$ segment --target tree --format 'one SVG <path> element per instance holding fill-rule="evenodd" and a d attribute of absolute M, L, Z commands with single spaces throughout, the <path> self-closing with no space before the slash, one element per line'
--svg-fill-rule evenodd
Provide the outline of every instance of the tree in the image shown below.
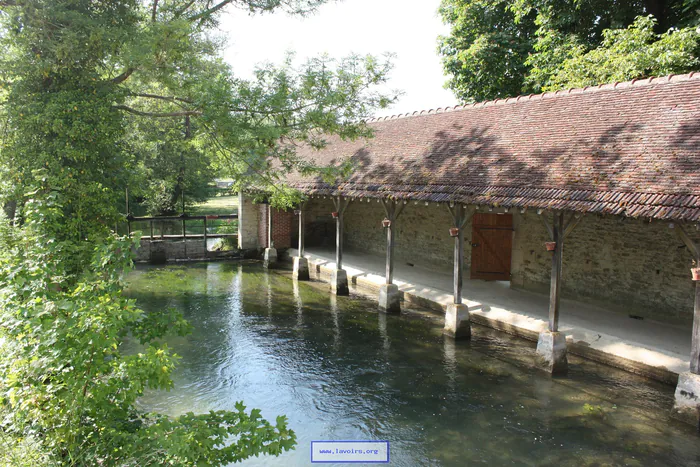
<path fill-rule="evenodd" d="M 226 169 L 241 182 L 269 189 L 278 205 L 291 205 L 299 195 L 276 186 L 285 173 L 293 170 L 333 177 L 333 170 L 308 165 L 295 156 L 294 146 L 301 142 L 323 147 L 325 134 L 337 134 L 346 139 L 372 134 L 362 121 L 378 107 L 387 105 L 393 98 L 374 92 L 374 85 L 383 83 L 391 64 L 370 56 L 335 60 L 322 56 L 297 67 L 291 58 L 281 66 L 263 65 L 252 80 L 237 79 L 219 57 L 221 38 L 216 35 L 215 25 L 225 8 L 237 6 L 254 13 L 282 10 L 301 15 L 312 11 L 324 0 L 0 0 L 0 202 L 10 216 L 0 216 L 0 420 L 0 441 L 13 445 L 2 453 L 33 446 L 40 457 L 60 465 L 221 465 L 263 453 L 276 455 L 293 447 L 296 438 L 281 416 L 273 425 L 240 404 L 235 411 L 185 415 L 175 419 L 139 412 L 134 403 L 146 388 L 168 389 L 177 358 L 158 339 L 168 332 L 187 333 L 183 316 L 167 311 L 145 314 L 122 295 L 122 277 L 131 265 L 132 240 L 117 237 L 112 227 L 123 218 L 123 190 L 149 178 L 173 181 L 173 170 L 181 160 L 195 161 L 204 174 L 212 157 L 218 170 Z M 137 355 L 122 355 L 119 345 L 128 334 L 141 341 L 145 350 Z M 187 174 L 178 179 L 184 187 Z"/>
<path fill-rule="evenodd" d="M 137 169 L 131 179 L 129 189 L 131 212 L 145 211 L 153 215 L 172 215 L 181 212 L 183 200 L 187 206 L 204 201 L 213 195 L 211 183 L 216 175 L 215 164 L 217 151 L 209 145 L 203 145 L 201 139 L 194 139 L 191 135 L 198 132 L 196 121 L 191 121 L 189 117 L 152 119 L 135 116 L 129 119 L 129 125 L 126 131 L 131 137 L 127 143 L 130 151 L 138 162 Z"/>
<path fill-rule="evenodd" d="M 696 67 L 699 50 L 698 33 L 695 28 L 700 15 L 697 1 L 635 1 L 611 2 L 600 0 L 581 1 L 521 0 L 510 2 L 490 0 L 469 1 L 459 0 L 443 0 L 440 11 L 444 21 L 452 27 L 450 34 L 439 39 L 444 70 L 449 76 L 447 85 L 461 100 L 470 101 L 491 99 L 599 83 L 611 79 L 619 81 L 648 76 L 691 71 Z M 631 56 L 641 60 L 633 66 Z"/>

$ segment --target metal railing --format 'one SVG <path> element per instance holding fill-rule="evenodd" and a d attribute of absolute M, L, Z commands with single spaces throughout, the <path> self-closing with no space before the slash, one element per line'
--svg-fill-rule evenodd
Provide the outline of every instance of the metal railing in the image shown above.
<path fill-rule="evenodd" d="M 232 233 L 209 233 L 209 228 L 208 221 L 219 220 L 229 220 L 238 219 L 238 214 L 222 215 L 201 215 L 191 216 L 185 214 L 176 216 L 136 217 L 129 215 L 127 218 L 127 232 L 130 237 L 132 233 L 132 224 L 139 222 L 147 222 L 149 225 L 149 235 L 142 235 L 142 238 L 151 240 L 178 239 L 195 239 L 202 238 L 206 244 L 208 238 L 216 239 L 220 238 L 237 237 L 238 235 L 237 231 Z M 164 234 L 166 223 L 172 226 L 173 222 L 181 222 L 181 232 L 178 234 Z M 192 221 L 202 222 L 202 233 L 187 233 L 187 223 Z M 159 225 L 160 229 L 160 235 L 154 235 L 154 226 Z"/>

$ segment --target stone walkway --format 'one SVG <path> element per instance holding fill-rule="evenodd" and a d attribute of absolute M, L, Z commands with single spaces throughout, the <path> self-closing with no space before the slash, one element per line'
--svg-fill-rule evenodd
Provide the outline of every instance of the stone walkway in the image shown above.
<path fill-rule="evenodd" d="M 688 371 L 691 340 L 691 326 L 684 327 L 630 318 L 623 314 L 572 300 L 561 300 L 560 331 L 566 333 L 569 352 L 675 385 L 679 373 Z M 511 289 L 508 282 L 491 282 L 479 280 L 465 280 L 463 290 L 464 303 L 468 305 L 473 321 L 535 341 L 539 332 L 546 329 L 548 316 L 548 296 Z M 397 262 L 395 268 L 395 282 L 404 293 L 404 299 L 440 309 L 452 302 L 452 271 L 436 271 Z M 385 257 L 363 252 L 345 251 L 343 262 L 350 284 L 364 292 L 375 293 L 384 282 Z M 308 248 L 305 253 L 313 276 L 326 277 L 335 267 L 334 249 Z M 298 253 L 292 248 L 287 254 L 292 257 Z"/>

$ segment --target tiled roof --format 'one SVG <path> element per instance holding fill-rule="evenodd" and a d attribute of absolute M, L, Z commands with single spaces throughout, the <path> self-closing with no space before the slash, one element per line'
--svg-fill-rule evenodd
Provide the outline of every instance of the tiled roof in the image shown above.
<path fill-rule="evenodd" d="M 375 132 L 375 137 L 352 142 L 330 137 L 328 146 L 320 151 L 307 147 L 300 148 L 297 154 L 322 164 L 336 163 L 350 157 L 357 167 L 349 179 L 336 186 L 330 186 L 317 179 L 290 178 L 290 183 L 308 194 L 395 198 L 441 202 L 451 201 L 491 206 L 539 208 L 613 214 L 626 216 L 700 222 L 700 73 L 679 75 L 513 98 L 374 120 L 368 124 Z"/>

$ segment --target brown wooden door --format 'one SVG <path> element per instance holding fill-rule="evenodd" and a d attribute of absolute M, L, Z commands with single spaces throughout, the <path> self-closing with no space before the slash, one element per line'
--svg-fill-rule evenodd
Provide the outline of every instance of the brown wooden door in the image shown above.
<path fill-rule="evenodd" d="M 472 223 L 473 224 L 471 258 L 471 279 L 498 280 L 510 280 L 513 224 L 512 226 L 512 214 L 492 214 L 478 213 L 473 216 Z"/>

